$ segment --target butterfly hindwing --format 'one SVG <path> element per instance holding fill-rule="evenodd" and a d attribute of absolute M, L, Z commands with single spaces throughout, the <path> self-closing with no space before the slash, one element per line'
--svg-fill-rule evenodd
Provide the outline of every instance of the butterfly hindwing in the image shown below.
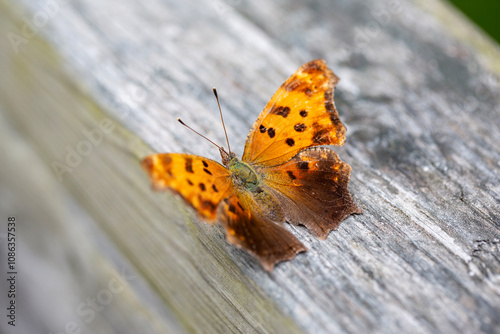
<path fill-rule="evenodd" d="M 179 194 L 205 219 L 212 220 L 216 219 L 217 207 L 222 200 L 228 197 L 233 193 L 233 189 L 229 172 L 224 166 L 212 160 L 194 155 L 169 153 L 148 156 L 142 161 L 142 165 L 151 178 L 153 188 L 156 190 L 171 190 Z"/>
<path fill-rule="evenodd" d="M 330 231 L 336 229 L 344 218 L 353 213 L 361 213 L 361 209 L 354 203 L 348 189 L 351 167 L 346 163 L 341 161 L 334 151 L 326 147 L 311 147 L 300 152 L 287 162 L 281 165 L 268 168 L 264 167 L 259 170 L 264 178 L 263 183 L 274 190 L 274 195 L 279 201 L 286 216 L 287 222 L 304 225 L 317 236 L 324 239 Z"/>
<path fill-rule="evenodd" d="M 283 227 L 273 222 L 265 216 L 256 215 L 250 206 L 249 198 L 243 194 L 234 195 L 223 201 L 219 208 L 220 221 L 225 228 L 228 241 L 238 247 L 246 250 L 258 258 L 262 265 L 266 270 L 271 271 L 276 263 L 294 258 L 296 254 L 306 250 L 305 246 L 291 233 Z"/>
<path fill-rule="evenodd" d="M 328 68 L 323 60 L 314 60 L 302 66 L 289 78 L 280 87 L 263 110 L 251 129 L 246 142 L 242 160 L 252 164 L 267 166 L 279 165 L 288 160 L 301 150 L 310 146 L 325 145 L 343 145 L 345 138 L 345 128 L 340 120 L 333 101 L 333 91 L 338 80 L 334 73 Z"/>

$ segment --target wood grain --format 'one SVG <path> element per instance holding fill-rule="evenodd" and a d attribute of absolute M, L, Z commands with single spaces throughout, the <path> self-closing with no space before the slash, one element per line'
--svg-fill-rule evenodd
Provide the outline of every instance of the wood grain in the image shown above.
<path fill-rule="evenodd" d="M 20 236 L 25 253 L 20 259 L 27 273 L 21 289 L 32 306 L 18 318 L 27 333 L 36 332 L 29 324 L 43 323 L 45 332 L 61 332 L 72 318 L 88 332 L 172 332 L 192 332 L 423 333 L 477 332 L 490 333 L 500 332 L 500 141 L 499 48 L 451 8 L 438 1 L 341 1 L 300 3 L 292 0 L 276 2 L 232 0 L 218 1 L 56 1 L 57 6 L 34 0 L 0 1 L 0 36 L 13 32 L 23 36 L 23 24 L 45 15 L 49 18 L 16 52 L 8 38 L 0 37 L 0 77 L 1 146 L 6 158 L 0 176 L 2 218 L 12 214 L 25 218 Z M 301 227 L 287 226 L 310 251 L 276 267 L 272 274 L 266 273 L 252 257 L 226 243 L 222 227 L 203 224 L 176 196 L 153 194 L 138 161 L 152 152 L 187 152 L 218 160 L 218 150 L 177 124 L 177 116 L 218 143 L 225 142 L 211 88 L 217 86 L 232 147 L 240 156 L 247 133 L 262 108 L 282 82 L 304 62 L 322 57 L 341 79 L 335 93 L 336 106 L 347 129 L 347 143 L 335 152 L 353 167 L 350 190 L 364 214 L 350 217 L 323 242 Z M 73 311 L 88 297 L 96 296 L 124 266 L 135 279 L 90 323 Z M 109 121 L 112 127 L 82 160 L 59 178 L 53 162 L 67 164 L 68 150 L 82 148 L 87 134 Z M 49 310 L 45 304 L 56 293 L 59 297 Z M 2 320 L 2 332 L 11 333 Z"/>

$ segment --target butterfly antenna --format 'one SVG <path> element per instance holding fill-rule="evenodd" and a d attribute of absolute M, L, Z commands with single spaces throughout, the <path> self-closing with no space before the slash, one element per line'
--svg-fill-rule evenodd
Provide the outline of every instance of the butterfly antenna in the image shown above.
<path fill-rule="evenodd" d="M 177 121 L 192 131 L 208 141 L 217 147 L 217 148 L 222 149 L 219 145 L 215 144 L 212 140 L 209 139 L 205 136 L 201 134 L 189 126 L 185 124 L 182 120 L 178 118 Z"/>
<path fill-rule="evenodd" d="M 226 139 L 228 146 L 229 156 L 231 156 L 231 152 L 228 137 L 227 132 L 225 126 L 221 109 L 217 92 L 215 86 L 213 89 L 213 92 L 215 96 L 218 106 L 220 113 L 222 123 L 224 130 L 224 134 L 225 132 Z"/>

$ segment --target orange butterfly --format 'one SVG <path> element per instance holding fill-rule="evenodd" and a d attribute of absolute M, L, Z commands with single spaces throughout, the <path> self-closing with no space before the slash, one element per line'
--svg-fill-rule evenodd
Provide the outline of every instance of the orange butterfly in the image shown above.
<path fill-rule="evenodd" d="M 242 160 L 220 148 L 223 166 L 215 161 L 195 155 L 171 153 L 147 156 L 141 163 L 149 175 L 155 190 L 171 190 L 179 194 L 206 220 L 214 222 L 218 218 L 225 228 L 228 241 L 233 244 L 246 250 L 258 258 L 265 269 L 271 271 L 276 263 L 291 259 L 298 253 L 307 249 L 292 233 L 280 225 L 284 222 L 305 225 L 315 236 L 325 239 L 330 231 L 336 229 L 344 218 L 353 213 L 361 213 L 360 209 L 352 200 L 348 188 L 351 167 L 346 163 L 342 162 L 334 151 L 321 145 L 344 145 L 346 129 L 340 120 L 333 101 L 333 91 L 338 79 L 322 60 L 314 60 L 302 66 L 284 82 L 268 103 L 254 124 L 247 138 Z"/>

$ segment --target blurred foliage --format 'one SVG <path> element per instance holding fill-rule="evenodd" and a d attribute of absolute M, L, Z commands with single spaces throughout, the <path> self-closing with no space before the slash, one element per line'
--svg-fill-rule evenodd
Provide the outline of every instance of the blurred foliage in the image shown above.
<path fill-rule="evenodd" d="M 500 42 L 500 0 L 478 0 L 474 1 L 468 0 L 449 0 L 451 2 L 473 21 L 497 41 Z"/>

